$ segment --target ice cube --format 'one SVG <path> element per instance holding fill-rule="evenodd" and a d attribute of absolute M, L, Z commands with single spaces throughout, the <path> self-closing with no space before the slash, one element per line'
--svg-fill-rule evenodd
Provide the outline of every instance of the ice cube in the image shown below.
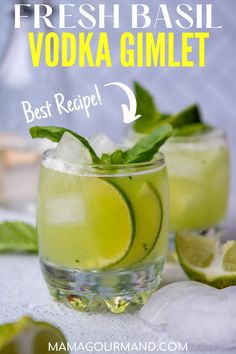
<path fill-rule="evenodd" d="M 151 297 L 141 310 L 139 314 L 142 319 L 150 324 L 155 327 L 156 326 L 166 324 L 167 322 L 170 305 L 174 302 L 181 298 L 185 298 L 191 294 L 201 294 L 208 295 L 216 292 L 216 289 L 201 283 L 192 281 L 182 281 L 167 285 L 160 289 L 154 294 Z"/>
<path fill-rule="evenodd" d="M 225 299 L 218 289 L 215 293 L 208 296 L 197 294 L 194 290 L 193 294 L 178 300 L 172 303 L 169 308 L 167 324 L 166 330 L 167 334 L 170 339 L 182 342 L 186 342 L 195 346 L 228 348 L 236 346 L 236 323 L 235 319 L 236 313 L 236 303 Z"/>
<path fill-rule="evenodd" d="M 236 286 L 229 286 L 231 287 L 227 287 L 221 290 L 220 291 L 221 296 L 229 298 L 233 298 L 236 299 Z"/>
<path fill-rule="evenodd" d="M 45 214 L 47 218 L 47 223 L 51 225 L 57 225 L 74 223 L 79 224 L 84 222 L 86 216 L 84 202 L 82 198 L 80 193 L 66 194 L 61 194 L 53 196 L 48 197 L 45 201 Z"/>
<path fill-rule="evenodd" d="M 143 137 L 144 137 L 144 134 L 134 132 L 132 129 L 125 137 L 124 136 L 123 142 L 125 146 L 126 144 L 127 148 L 130 148 L 135 144 Z"/>
<path fill-rule="evenodd" d="M 107 135 L 103 134 L 98 134 L 92 137 L 91 137 L 89 141 L 91 145 L 97 154 L 99 156 L 100 156 L 104 153 L 111 153 L 115 151 L 115 150 L 122 149 L 122 146 L 118 144 L 117 144 L 108 137 Z"/>
<path fill-rule="evenodd" d="M 231 286 L 226 288 L 225 288 L 219 291 L 219 296 L 220 296 L 229 303 L 231 302 L 233 307 L 236 305 L 236 300 L 235 302 L 236 296 L 236 286 Z"/>
<path fill-rule="evenodd" d="M 197 155 L 195 156 L 194 152 L 178 150 L 176 146 L 175 150 L 172 145 L 167 143 L 161 147 L 160 151 L 165 154 L 168 166 L 168 173 L 170 177 L 171 177 L 199 182 L 199 179 L 205 171 L 204 166 L 201 159 Z"/>
<path fill-rule="evenodd" d="M 65 132 L 57 146 L 56 151 L 56 158 L 70 163 L 91 163 L 92 161 L 91 155 L 88 149 L 75 137 L 71 134 L 67 132 Z"/>

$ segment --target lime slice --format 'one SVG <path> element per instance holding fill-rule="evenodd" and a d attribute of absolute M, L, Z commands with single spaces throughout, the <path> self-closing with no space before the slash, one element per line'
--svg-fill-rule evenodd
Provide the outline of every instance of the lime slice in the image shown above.
<path fill-rule="evenodd" d="M 134 213 L 128 198 L 122 190 L 110 182 L 102 178 L 87 177 L 82 177 L 76 178 L 76 186 L 79 193 L 70 195 L 70 198 L 76 198 L 76 203 L 67 215 L 67 208 L 71 207 L 73 200 L 66 201 L 65 198 L 61 196 L 65 200 L 64 209 L 65 217 L 62 224 L 58 224 L 57 228 L 60 229 L 57 235 L 53 230 L 54 236 L 47 237 L 44 253 L 48 255 L 50 261 L 58 264 L 85 270 L 94 269 L 100 270 L 116 263 L 125 257 L 131 246 L 133 241 L 135 229 Z M 60 217 L 63 218 L 60 214 L 54 216 L 53 222 Z M 55 213 L 62 210 L 55 205 Z M 65 218 L 69 218 L 67 223 Z"/>
<path fill-rule="evenodd" d="M 133 242 L 135 231 L 135 223 L 133 210 L 130 202 L 123 190 L 112 183 L 98 178 L 89 178 L 83 185 L 83 194 L 87 205 L 89 206 L 88 220 L 96 231 L 96 235 L 95 243 L 87 243 L 85 260 L 90 254 L 90 259 L 94 259 L 95 263 L 90 268 L 104 268 L 116 263 L 124 258 L 129 251 Z M 91 204 L 94 208 L 89 208 Z M 82 262 L 79 267 L 83 267 Z M 94 248 L 94 244 L 97 246 Z"/>
<path fill-rule="evenodd" d="M 47 323 L 41 322 L 34 322 L 31 318 L 25 317 L 14 323 L 10 323 L 0 326 L 0 354 L 45 354 L 49 352 L 49 342 L 52 348 L 54 348 L 58 345 L 58 349 L 63 348 L 63 353 L 69 353 L 66 349 L 66 341 L 64 337 L 60 331 L 51 325 Z"/>
<path fill-rule="evenodd" d="M 186 233 L 179 233 L 176 237 L 176 249 L 179 261 L 183 269 L 190 279 L 202 282 L 217 288 L 223 288 L 229 286 L 236 285 L 236 241 L 228 241 L 224 244 L 220 244 L 216 239 L 208 237 L 198 236 Z"/>
<path fill-rule="evenodd" d="M 128 265 L 134 264 L 143 260 L 151 253 L 155 246 L 158 240 L 161 231 L 163 219 L 163 209 L 162 205 L 161 198 L 158 191 L 154 188 L 150 182 L 145 182 L 139 193 L 132 200 L 132 204 L 135 215 L 136 226 L 136 230 L 133 244 L 126 256 L 119 264 L 119 266 L 124 267 Z"/>

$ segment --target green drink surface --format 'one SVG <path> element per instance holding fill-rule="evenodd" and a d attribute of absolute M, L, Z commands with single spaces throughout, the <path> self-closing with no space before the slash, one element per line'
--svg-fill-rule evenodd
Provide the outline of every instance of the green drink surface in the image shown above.
<path fill-rule="evenodd" d="M 154 169 L 137 174 L 133 173 L 122 175 L 109 174 L 105 176 L 83 175 L 61 172 L 47 166 L 42 166 L 40 176 L 39 197 L 38 201 L 37 220 L 40 254 L 43 260 L 59 266 L 87 270 L 115 269 L 124 268 L 154 259 L 164 257 L 166 252 L 168 227 L 168 185 L 165 165 Z"/>
<path fill-rule="evenodd" d="M 169 143 L 162 149 L 166 157 L 168 169 L 168 176 L 170 192 L 170 225 L 171 231 L 177 232 L 183 230 L 201 230 L 209 228 L 223 221 L 226 215 L 227 209 L 229 189 L 229 152 L 226 143 L 218 139 L 217 141 L 193 142 Z"/>

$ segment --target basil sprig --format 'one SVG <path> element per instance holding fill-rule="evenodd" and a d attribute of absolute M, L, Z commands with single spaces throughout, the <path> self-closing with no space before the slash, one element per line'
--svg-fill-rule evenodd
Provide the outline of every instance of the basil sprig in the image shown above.
<path fill-rule="evenodd" d="M 124 151 L 118 150 L 110 154 L 103 154 L 100 159 L 94 150 L 86 139 L 78 134 L 68 129 L 60 127 L 44 126 L 35 126 L 30 129 L 30 133 L 33 138 L 47 138 L 55 142 L 59 142 L 64 133 L 67 132 L 71 133 L 74 136 L 88 149 L 91 155 L 93 162 L 97 164 L 127 164 L 139 162 L 146 162 L 150 161 L 167 139 L 172 135 L 173 129 L 170 124 L 166 124 L 156 128 L 150 133 L 143 137 L 132 147 Z"/>
<path fill-rule="evenodd" d="M 137 82 L 135 82 L 134 85 L 135 92 L 137 104 L 137 114 L 141 114 L 141 118 L 135 121 L 133 128 L 136 132 L 145 134 L 151 132 L 156 128 L 161 126 L 165 124 L 171 124 L 175 131 L 174 135 L 181 136 L 189 136 L 198 134 L 206 131 L 211 128 L 202 122 L 201 113 L 199 109 L 198 105 L 194 104 L 186 108 L 180 112 L 176 114 L 168 114 L 160 112 L 151 94 Z"/>

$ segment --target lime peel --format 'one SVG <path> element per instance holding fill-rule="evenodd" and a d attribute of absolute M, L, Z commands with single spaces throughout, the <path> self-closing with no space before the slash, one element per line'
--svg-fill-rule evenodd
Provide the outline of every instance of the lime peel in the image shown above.
<path fill-rule="evenodd" d="M 27 317 L 23 317 L 18 321 L 14 323 L 10 323 L 4 324 L 0 326 L 0 354 L 7 354 L 11 353 L 22 354 L 44 354 L 48 353 L 48 349 L 49 341 L 53 346 L 57 343 L 63 345 L 66 349 L 66 340 L 61 331 L 50 324 L 45 322 L 34 322 L 31 318 Z M 68 350 L 62 352 L 64 352 L 68 354 Z"/>
<path fill-rule="evenodd" d="M 125 267 L 129 265 L 138 263 L 144 260 L 151 254 L 155 247 L 157 243 L 162 229 L 163 223 L 163 207 L 161 197 L 157 190 L 150 182 L 146 182 L 143 187 L 140 191 L 138 198 L 142 204 L 143 208 L 148 209 L 151 216 L 155 215 L 155 218 L 153 218 L 153 223 L 147 220 L 144 213 L 136 215 L 139 210 L 143 209 L 137 206 L 133 208 L 136 222 L 138 224 L 132 245 L 126 255 L 119 264 L 120 267 Z M 145 227 L 145 234 L 140 224 L 141 222 Z M 143 247 L 145 250 L 144 252 Z"/>
<path fill-rule="evenodd" d="M 178 233 L 176 237 L 176 249 L 179 261 L 183 269 L 190 279 L 202 282 L 217 288 L 223 288 L 229 286 L 236 285 L 236 241 L 228 241 L 224 244 L 220 244 L 218 240 L 209 237 L 197 236 L 186 233 Z M 193 257 L 199 257 L 204 256 L 208 253 L 209 257 L 208 259 L 209 263 L 207 266 L 204 258 L 198 260 L 198 265 L 196 265 L 196 258 Z"/>

